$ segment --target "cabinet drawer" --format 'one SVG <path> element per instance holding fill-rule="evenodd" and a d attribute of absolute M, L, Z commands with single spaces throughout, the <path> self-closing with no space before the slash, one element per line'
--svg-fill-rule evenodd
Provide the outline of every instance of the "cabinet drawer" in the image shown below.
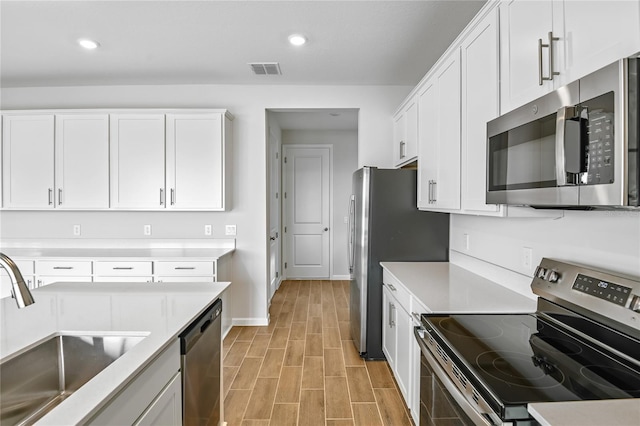
<path fill-rule="evenodd" d="M 149 283 L 153 282 L 153 277 L 149 275 L 133 276 L 127 276 L 120 275 L 116 276 L 94 276 L 93 282 L 128 282 L 135 283 L 144 282 Z"/>
<path fill-rule="evenodd" d="M 383 272 L 383 282 L 386 287 L 390 290 L 390 294 L 396 299 L 398 303 L 405 311 L 410 312 L 411 306 L 411 296 L 406 287 L 397 280 L 390 274 L 385 270 Z"/>
<path fill-rule="evenodd" d="M 63 275 L 67 276 L 86 275 L 92 275 L 92 261 L 36 261 L 35 267 L 37 275 Z"/>
<path fill-rule="evenodd" d="M 200 261 L 158 261 L 154 263 L 155 269 L 155 275 L 160 276 L 168 275 L 191 276 L 193 275 L 200 276 L 214 275 L 214 262 Z"/>
<path fill-rule="evenodd" d="M 15 261 L 16 265 L 23 276 L 28 275 L 33 275 L 34 273 L 34 262 L 32 261 L 17 260 Z M 0 266 L 0 275 L 7 275 L 6 271 L 5 271 L 3 266 Z"/>
<path fill-rule="evenodd" d="M 192 282 L 214 282 L 215 280 L 213 276 L 197 276 L 192 275 L 188 276 L 157 276 L 156 282 L 185 282 L 183 283 Z"/>
<path fill-rule="evenodd" d="M 152 274 L 152 261 L 96 261 L 94 264 L 94 274 L 100 276 L 148 276 Z"/>

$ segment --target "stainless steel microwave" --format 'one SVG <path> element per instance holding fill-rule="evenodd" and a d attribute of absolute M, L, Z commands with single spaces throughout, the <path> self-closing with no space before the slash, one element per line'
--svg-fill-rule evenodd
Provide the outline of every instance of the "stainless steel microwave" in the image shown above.
<path fill-rule="evenodd" d="M 586 208 L 638 207 L 640 171 L 638 167 L 640 158 L 639 145 L 639 91 L 640 79 L 638 57 L 621 60 L 495 119 L 487 123 L 487 204 L 525 205 L 546 208 Z"/>

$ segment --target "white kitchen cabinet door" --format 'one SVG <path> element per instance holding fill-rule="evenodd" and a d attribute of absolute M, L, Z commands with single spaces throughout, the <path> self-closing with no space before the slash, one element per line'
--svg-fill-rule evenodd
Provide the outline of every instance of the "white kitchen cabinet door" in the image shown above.
<path fill-rule="evenodd" d="M 412 97 L 401 108 L 401 109 L 394 117 L 394 166 L 400 167 L 413 161 L 417 158 L 418 118 L 418 108 L 417 97 Z"/>
<path fill-rule="evenodd" d="M 105 209 L 109 207 L 109 118 L 107 114 L 69 114 L 65 115 L 56 115 L 55 128 L 55 184 L 56 208 L 69 209 Z"/>
<path fill-rule="evenodd" d="M 640 2 L 623 0 L 596 0 L 592 1 L 566 1 L 554 3 L 554 27 L 564 27 L 564 36 L 559 45 L 563 59 L 560 71 L 560 85 L 566 84 L 597 70 L 619 59 L 631 56 L 640 51 Z"/>
<path fill-rule="evenodd" d="M 460 116 L 461 112 L 460 97 L 460 52 L 457 48 L 451 55 L 443 60 L 419 93 L 418 120 L 419 153 L 418 170 L 419 177 L 418 200 L 418 207 L 425 210 L 443 211 L 448 212 L 460 210 Z"/>
<path fill-rule="evenodd" d="M 549 44 L 548 36 L 551 31 L 554 37 L 559 37 L 559 32 L 553 28 L 553 18 L 554 0 L 509 0 L 501 3 L 500 8 L 501 94 L 501 112 L 504 113 L 514 108 L 539 97 L 553 90 L 553 80 L 544 80 L 540 85 L 540 73 L 549 78 L 549 47 L 544 47 L 540 56 L 539 39 L 544 44 Z M 555 66 L 553 71 L 557 71 L 558 41 L 553 41 Z M 587 2 L 576 2 L 581 5 Z M 538 61 L 542 58 L 542 64 Z"/>
<path fill-rule="evenodd" d="M 383 286 L 383 297 L 382 304 L 383 310 L 382 315 L 383 327 L 382 332 L 383 344 L 382 348 L 391 369 L 395 371 L 396 359 L 396 341 L 397 329 L 395 324 L 396 310 L 395 300 L 391 294 L 387 286 Z"/>
<path fill-rule="evenodd" d="M 486 203 L 486 182 L 487 122 L 499 116 L 499 91 L 498 20 L 497 9 L 494 9 L 469 33 L 462 43 L 461 50 L 462 80 L 461 127 L 462 131 L 461 170 L 461 208 L 466 213 L 490 215 L 500 214 L 501 206 Z"/>
<path fill-rule="evenodd" d="M 417 204 L 419 209 L 427 209 L 431 207 L 432 197 L 432 183 L 435 179 L 437 174 L 437 153 L 435 141 L 435 130 L 437 126 L 436 92 L 437 90 L 434 79 L 430 79 L 419 89 L 418 96 L 418 173 L 418 189 Z"/>
<path fill-rule="evenodd" d="M 54 207 L 54 114 L 34 114 L 32 115 L 3 115 L 3 207 L 11 209 L 50 209 Z"/>
<path fill-rule="evenodd" d="M 182 425 L 182 386 L 181 373 L 177 373 L 147 409 L 134 424 L 136 426 L 150 426 L 154 425 L 173 426 L 177 426 Z"/>
<path fill-rule="evenodd" d="M 225 210 L 225 138 L 223 133 L 225 116 L 221 113 L 204 113 L 202 114 L 167 114 L 167 181 L 166 186 L 168 193 L 167 208 L 176 209 L 192 209 Z"/>
<path fill-rule="evenodd" d="M 163 114 L 112 114 L 110 118 L 111 188 L 111 207 L 121 209 L 164 209 L 167 198 L 165 190 L 165 122 Z"/>
<path fill-rule="evenodd" d="M 405 401 L 408 405 L 410 401 L 410 389 L 412 377 L 411 358 L 411 353 L 412 341 L 415 340 L 413 336 L 413 323 L 410 314 L 404 310 L 402 306 L 399 306 L 396 313 L 396 326 L 397 328 L 396 345 L 395 376 L 399 388 Z"/>

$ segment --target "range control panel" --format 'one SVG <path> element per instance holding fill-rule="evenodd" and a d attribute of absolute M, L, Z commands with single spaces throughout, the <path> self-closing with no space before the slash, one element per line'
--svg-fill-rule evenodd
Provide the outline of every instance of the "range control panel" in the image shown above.
<path fill-rule="evenodd" d="M 549 300 L 573 310 L 579 309 L 596 313 L 602 318 L 632 327 L 640 332 L 640 278 L 618 274 L 547 258 L 543 258 L 534 274 L 531 286 L 534 293 L 542 298 Z"/>
<path fill-rule="evenodd" d="M 626 306 L 628 300 L 631 294 L 631 288 L 611 282 L 581 274 L 578 274 L 576 279 L 572 287 L 573 290 L 579 291 L 622 306 Z"/>

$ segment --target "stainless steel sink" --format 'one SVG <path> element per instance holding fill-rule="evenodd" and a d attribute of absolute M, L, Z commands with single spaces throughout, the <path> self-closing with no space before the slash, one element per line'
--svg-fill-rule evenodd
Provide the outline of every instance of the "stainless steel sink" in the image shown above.
<path fill-rule="evenodd" d="M 32 423 L 50 411 L 100 372 L 146 337 L 142 335 L 75 335 L 67 334 L 53 336 L 40 343 L 4 360 L 0 364 L 0 425 L 10 425 Z"/>

